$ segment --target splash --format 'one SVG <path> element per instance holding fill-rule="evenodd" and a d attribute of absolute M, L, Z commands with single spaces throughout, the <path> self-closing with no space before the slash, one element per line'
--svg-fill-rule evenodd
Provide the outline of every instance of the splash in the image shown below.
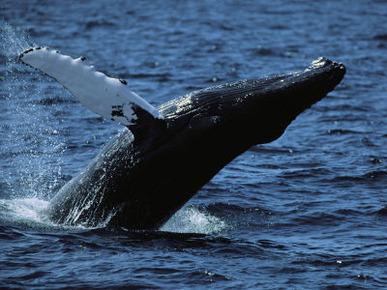
<path fill-rule="evenodd" d="M 6 56 L 11 58 L 18 55 L 18 53 L 36 45 L 30 38 L 30 37 L 26 31 L 20 28 L 14 27 L 3 21 L 0 21 L 0 39 L 2 40 L 1 45 L 2 43 L 2 49 Z"/>
<path fill-rule="evenodd" d="M 63 231 L 81 231 L 107 227 L 108 220 L 95 227 L 88 227 L 83 225 L 71 226 L 55 223 L 50 220 L 48 215 L 49 201 L 44 200 L 37 198 L 16 198 L 11 200 L 5 199 L 0 199 L 0 224 L 7 224 L 20 226 L 30 228 L 46 230 Z"/>
<path fill-rule="evenodd" d="M 35 224 L 47 224 L 47 219 L 45 213 L 49 203 L 47 201 L 41 200 L 34 198 L 29 198 L 25 199 L 20 199 L 6 200 L 0 199 L 0 221 L 15 224 L 23 224 L 28 225 Z"/>
<path fill-rule="evenodd" d="M 49 205 L 48 201 L 36 198 L 17 198 L 12 200 L 4 199 L 0 199 L 0 223 L 10 224 L 34 228 L 49 229 L 53 230 L 66 231 L 91 230 L 99 228 L 105 228 L 111 217 L 109 216 L 106 221 L 94 227 L 84 226 L 85 225 L 69 226 L 54 223 L 50 220 L 47 212 Z M 211 234 L 215 234 L 223 232 L 230 228 L 225 222 L 220 219 L 194 207 L 190 206 L 182 209 L 175 214 L 160 230 L 165 232 L 180 233 Z"/>
<path fill-rule="evenodd" d="M 59 185 L 61 177 L 61 157 L 65 149 L 61 132 L 57 127 L 58 120 L 52 117 L 53 107 L 45 108 L 40 101 L 47 90 L 47 80 L 41 76 L 32 75 L 32 71 L 20 63 L 18 59 L 19 53 L 36 44 L 30 38 L 27 32 L 20 28 L 14 27 L 3 21 L 0 21 L 0 59 L 4 60 L 5 66 L 0 67 L 0 106 L 2 110 L 0 121 L 0 154 L 1 158 L 0 171 L 2 178 L 0 182 L 0 192 L 2 197 L 9 198 L 47 198 Z"/>
<path fill-rule="evenodd" d="M 185 207 L 172 216 L 170 220 L 166 224 L 160 228 L 161 231 L 165 231 L 179 233 L 191 233 L 210 234 L 214 234 L 222 232 L 228 229 L 229 227 L 225 222 L 218 218 L 196 208 L 191 206 Z"/>

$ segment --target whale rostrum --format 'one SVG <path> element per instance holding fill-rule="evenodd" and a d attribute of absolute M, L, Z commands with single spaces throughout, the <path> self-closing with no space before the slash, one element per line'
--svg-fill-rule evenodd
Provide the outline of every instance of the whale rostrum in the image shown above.
<path fill-rule="evenodd" d="M 158 229 L 222 168 L 253 145 L 271 142 L 281 136 L 288 125 L 301 113 L 322 98 L 339 84 L 346 71 L 344 65 L 325 58 L 319 58 L 303 71 L 256 79 L 240 81 L 198 90 L 160 105 L 156 108 L 130 90 L 126 81 L 108 77 L 86 64 L 83 57 L 75 59 L 50 49 L 37 47 L 21 53 L 19 57 L 22 62 L 42 71 L 55 79 L 65 87 L 83 104 L 94 112 L 120 123 L 125 126 L 124 130 L 109 142 L 85 169 L 62 187 L 50 202 L 49 211 L 50 219 L 58 224 L 92 226 L 109 225 L 137 229 Z"/>

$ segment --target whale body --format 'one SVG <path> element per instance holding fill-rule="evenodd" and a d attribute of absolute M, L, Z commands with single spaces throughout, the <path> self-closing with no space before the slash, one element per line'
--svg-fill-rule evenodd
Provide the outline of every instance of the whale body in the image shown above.
<path fill-rule="evenodd" d="M 228 163 L 254 145 L 270 142 L 280 137 L 288 125 L 302 112 L 321 99 L 341 81 L 346 71 L 344 65 L 320 57 L 303 71 L 257 79 L 241 81 L 203 89 L 169 101 L 155 108 L 136 94 L 128 90 L 126 81 L 110 78 L 86 65 L 83 58 L 74 59 L 47 48 L 37 47 L 19 54 L 21 61 L 55 78 L 86 106 L 94 112 L 118 122 L 125 126 L 124 130 L 109 142 L 87 168 L 63 186 L 50 202 L 49 213 L 50 219 L 58 224 L 72 225 L 97 226 L 104 224 L 132 229 L 157 230 L 204 185 Z"/>

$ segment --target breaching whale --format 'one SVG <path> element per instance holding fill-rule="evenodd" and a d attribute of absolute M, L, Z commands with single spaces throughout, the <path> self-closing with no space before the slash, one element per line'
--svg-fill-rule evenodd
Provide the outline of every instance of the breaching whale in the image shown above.
<path fill-rule="evenodd" d="M 302 112 L 321 99 L 341 81 L 346 70 L 343 64 L 320 58 L 303 71 L 251 80 L 246 80 L 203 89 L 169 101 L 156 108 L 128 89 L 127 81 L 108 77 L 87 64 L 84 57 L 73 59 L 49 48 L 37 47 L 22 52 L 19 57 L 22 62 L 40 70 L 54 78 L 65 87 L 83 104 L 96 113 L 120 123 L 127 127 L 106 145 L 86 169 L 63 186 L 50 202 L 48 213 L 51 220 L 57 223 L 71 225 L 97 226 L 105 224 L 133 229 L 158 229 L 222 168 L 237 156 L 256 144 L 271 142 L 281 136 L 288 125 Z"/>

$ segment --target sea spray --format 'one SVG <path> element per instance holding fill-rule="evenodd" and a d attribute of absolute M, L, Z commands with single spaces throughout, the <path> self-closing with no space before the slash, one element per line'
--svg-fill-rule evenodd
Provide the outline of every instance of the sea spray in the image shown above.
<path fill-rule="evenodd" d="M 6 22 L 0 20 L 0 34 L 2 53 L 9 58 L 14 58 L 12 57 L 18 56 L 18 53 L 36 45 L 31 39 L 28 33 L 24 30 L 20 28 L 11 26 Z"/>
<path fill-rule="evenodd" d="M 0 173 L 2 177 L 1 197 L 12 198 L 37 198 L 48 199 L 52 196 L 52 192 L 60 186 L 61 178 L 61 157 L 65 149 L 63 138 L 57 126 L 58 121 L 52 117 L 54 105 L 41 102 L 42 98 L 47 90 L 47 81 L 42 76 L 38 76 L 19 62 L 18 57 L 19 53 L 32 46 L 36 45 L 25 30 L 10 25 L 4 21 L 0 21 L 0 59 L 6 64 L 1 70 L 0 80 L 2 84 L 0 99 L 0 105 L 2 112 L 1 120 L 0 151 L 1 156 Z"/>

